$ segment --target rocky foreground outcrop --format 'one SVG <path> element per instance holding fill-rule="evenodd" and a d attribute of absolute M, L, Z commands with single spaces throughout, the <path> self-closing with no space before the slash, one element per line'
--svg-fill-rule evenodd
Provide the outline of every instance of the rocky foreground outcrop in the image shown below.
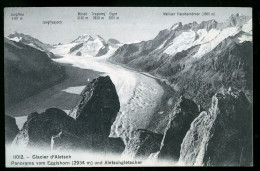
<path fill-rule="evenodd" d="M 5 139 L 6 143 L 11 143 L 14 139 L 17 134 L 18 134 L 19 130 L 19 129 L 16 123 L 15 118 L 11 117 L 12 116 L 5 115 Z"/>
<path fill-rule="evenodd" d="M 75 120 L 67 115 L 65 112 L 59 109 L 55 108 L 49 108 L 51 109 L 47 109 L 45 112 L 38 114 L 40 113 L 35 112 L 30 114 L 22 129 L 21 130 L 17 135 L 12 144 L 21 147 L 31 147 L 35 148 L 39 147 L 44 148 L 50 148 L 51 140 L 52 136 L 53 136 L 61 132 L 68 131 L 69 131 L 75 127 Z"/>
<path fill-rule="evenodd" d="M 199 115 L 199 109 L 196 103 L 195 103 L 191 100 L 187 99 L 183 96 L 182 96 L 175 105 L 173 109 L 169 112 L 171 112 L 170 119 L 169 123 L 164 134 L 164 137 L 162 142 L 160 151 L 158 155 L 158 159 L 164 159 L 178 161 L 180 154 L 181 144 L 186 134 L 190 127 L 191 122 Z"/>
<path fill-rule="evenodd" d="M 232 165 L 239 166 L 248 166 L 252 165 L 252 105 L 247 98 L 243 91 L 237 91 L 229 89 L 230 90 L 224 90 L 218 93 L 213 96 L 211 108 L 207 112 L 203 112 L 192 122 L 191 126 L 184 139 L 181 146 L 179 163 L 186 165 L 200 165 L 218 166 L 223 165 L 228 166 Z"/>
<path fill-rule="evenodd" d="M 118 113 L 120 108 L 120 104 L 118 96 L 114 85 L 109 76 L 104 77 L 100 77 L 94 80 L 87 85 L 85 89 L 81 92 L 82 100 L 78 104 L 69 114 L 72 117 L 76 119 L 77 125 L 77 131 L 82 137 L 86 141 L 85 147 L 92 146 L 90 147 L 95 149 L 103 151 L 106 145 L 106 140 L 109 136 L 111 127 Z"/>
<path fill-rule="evenodd" d="M 39 147 L 54 150 L 74 150 L 78 149 L 83 150 L 90 150 L 106 152 L 112 152 L 121 153 L 124 149 L 124 144 L 121 138 L 110 138 L 109 135 L 111 126 L 119 110 L 120 106 L 119 100 L 116 91 L 115 87 L 110 78 L 108 77 L 99 77 L 88 84 L 81 94 L 82 98 L 74 109 L 68 115 L 62 110 L 55 108 L 48 109 L 44 112 L 40 114 L 36 113 L 29 114 L 27 121 L 13 142 L 13 144 L 22 147 Z"/>
<path fill-rule="evenodd" d="M 133 138 L 130 138 L 126 147 L 123 153 L 123 155 L 134 158 L 141 158 L 143 159 L 148 158 L 151 153 L 153 153 L 157 152 L 160 148 L 160 146 L 163 136 L 162 134 L 158 134 L 144 129 L 138 129 L 131 134 L 133 134 Z"/>

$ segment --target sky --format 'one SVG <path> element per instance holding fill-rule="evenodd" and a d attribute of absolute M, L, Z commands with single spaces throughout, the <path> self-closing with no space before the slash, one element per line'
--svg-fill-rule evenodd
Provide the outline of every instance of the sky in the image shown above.
<path fill-rule="evenodd" d="M 159 32 L 161 30 L 169 28 L 174 24 L 181 21 L 183 25 L 195 21 L 198 23 L 209 20 L 214 19 L 218 22 L 223 22 L 228 19 L 230 15 L 238 13 L 243 15 L 252 16 L 252 8 L 236 8 L 220 7 L 216 8 L 194 7 L 124 7 L 22 7 L 18 8 L 4 8 L 4 35 L 5 37 L 14 32 L 27 34 L 45 43 L 51 44 L 64 43 L 69 43 L 79 36 L 84 34 L 99 35 L 107 40 L 110 38 L 116 39 L 123 43 L 126 43 L 145 40 L 152 40 Z M 105 13 L 105 16 L 103 20 L 93 20 L 93 13 Z M 79 11 L 81 13 L 87 13 L 88 20 L 79 20 L 77 19 Z M 198 16 L 180 16 L 176 13 L 184 13 L 182 12 L 197 13 L 201 14 Z M 111 20 L 108 19 L 110 12 L 116 13 L 119 19 Z M 13 15 L 18 13 L 22 14 L 22 20 L 12 20 Z M 62 21 L 62 24 L 44 24 L 43 21 Z M 164 11 L 166 13 L 175 13 L 175 15 L 163 15 Z M 201 15 L 209 11 L 210 15 Z"/>

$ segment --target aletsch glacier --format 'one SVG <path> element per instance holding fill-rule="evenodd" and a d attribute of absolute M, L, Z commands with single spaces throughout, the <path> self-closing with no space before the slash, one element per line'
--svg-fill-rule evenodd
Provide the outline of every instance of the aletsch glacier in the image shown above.
<path fill-rule="evenodd" d="M 120 102 L 120 111 L 116 120 L 112 126 L 111 136 L 120 137 L 131 137 L 131 133 L 135 130 L 139 128 L 146 128 L 150 124 L 152 117 L 151 113 L 155 112 L 157 105 L 161 100 L 163 93 L 163 89 L 154 79 L 134 71 L 128 70 L 118 65 L 113 64 L 106 59 L 111 55 L 106 55 L 99 57 L 94 58 L 91 56 L 76 56 L 68 54 L 63 57 L 64 58 L 54 59 L 54 61 L 58 62 L 71 64 L 76 67 L 104 72 L 104 75 L 109 75 L 111 79 L 115 85 L 119 98 Z M 65 48 L 62 50 L 58 49 L 68 45 L 63 45 L 57 48 L 59 52 L 60 51 L 66 52 Z M 127 114 L 131 112 L 131 116 Z M 114 52 L 114 49 L 110 50 Z M 112 54 L 109 51 L 108 54 Z M 55 54 L 55 51 L 52 52 Z"/>
<path fill-rule="evenodd" d="M 113 122 L 109 125 L 103 124 L 110 127 L 109 137 L 102 135 L 106 145 L 112 146 L 113 151 L 121 152 L 123 156 L 148 160 L 166 160 L 178 165 L 252 165 L 252 129 L 252 99 L 251 76 L 252 46 L 252 18 L 236 14 L 231 16 L 225 23 L 218 23 L 214 20 L 204 21 L 199 24 L 195 22 L 188 24 L 176 23 L 171 28 L 163 30 L 152 40 L 129 44 L 121 44 L 115 41 L 106 41 L 100 36 L 83 35 L 68 44 L 54 46 L 50 52 L 61 57 L 52 60 L 58 63 L 71 64 L 75 67 L 103 72 L 103 76 L 109 76 L 117 93 L 120 107 L 115 118 L 108 120 Z M 95 91 L 95 79 L 91 89 L 82 89 L 85 87 L 68 87 L 65 92 L 78 94 L 81 89 L 82 100 L 79 104 L 89 105 L 94 97 L 90 92 Z M 72 109 L 67 115 L 76 117 Z M 12 36 L 11 40 L 20 41 L 20 37 L 16 38 Z M 96 80 L 98 85 L 103 82 L 100 76 L 100 80 Z M 83 116 L 79 107 L 73 110 L 79 110 L 79 115 Z M 66 128 L 60 127 L 65 130 L 64 136 L 67 137 Z M 167 91 L 170 87 L 174 91 Z M 120 148 L 115 151 L 114 146 Z M 89 95 L 90 99 L 84 100 Z M 227 76 L 231 81 L 226 80 Z M 75 135 L 79 135 L 76 130 Z M 123 153 L 121 148 L 125 148 Z M 244 106 L 242 110 L 240 105 Z M 117 139 L 119 136 L 122 140 Z"/>

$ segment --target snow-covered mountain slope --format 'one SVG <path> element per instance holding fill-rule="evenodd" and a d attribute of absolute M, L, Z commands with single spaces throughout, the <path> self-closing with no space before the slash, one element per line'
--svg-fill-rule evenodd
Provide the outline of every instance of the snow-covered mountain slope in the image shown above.
<path fill-rule="evenodd" d="M 67 44 L 63 44 L 55 45 L 53 49 L 52 48 L 51 52 L 57 55 L 61 55 L 62 56 L 66 55 L 70 53 L 70 49 L 77 45 L 77 43 L 71 43 Z"/>
<path fill-rule="evenodd" d="M 214 86 L 214 91 L 222 85 L 227 86 L 235 83 L 230 81 L 229 83 L 223 75 L 228 76 L 234 80 L 236 78 L 240 88 L 251 90 L 248 86 L 252 80 L 251 77 L 239 77 L 242 75 L 250 75 L 251 70 L 250 66 L 252 59 L 252 20 L 250 17 L 237 14 L 230 16 L 225 22 L 219 23 L 214 20 L 204 21 L 199 24 L 195 22 L 183 25 L 181 22 L 175 24 L 170 28 L 162 30 L 154 39 L 147 41 L 143 41 L 139 43 L 126 44 L 118 48 L 114 55 L 110 57 L 110 61 L 121 63 L 140 71 L 148 72 L 155 76 L 168 79 L 169 83 L 175 90 L 179 92 L 190 89 L 186 87 L 190 84 L 194 84 L 193 87 L 197 87 L 199 91 L 205 84 L 210 84 Z M 227 74 L 227 67 L 225 70 L 215 66 L 217 64 L 225 66 L 228 62 L 230 74 Z M 189 95 L 194 97 L 198 95 L 191 86 Z M 237 78 L 231 74 L 232 72 L 239 72 Z M 195 80 L 192 73 L 199 73 L 195 76 L 200 80 Z M 213 61 L 207 64 L 209 65 L 205 65 L 205 61 Z M 196 67 L 196 71 L 190 70 Z M 213 76 L 210 79 L 209 75 Z M 200 102 L 205 100 L 200 99 Z"/>
<path fill-rule="evenodd" d="M 114 51 L 116 49 L 121 45 L 120 42 L 114 39 L 110 39 L 107 41 L 100 36 L 98 35 L 93 35 L 85 34 L 80 36 L 69 44 L 65 45 L 62 46 L 66 47 L 65 46 L 71 47 L 68 53 L 72 55 L 81 56 L 97 56 L 97 57 L 105 55 L 110 51 Z M 69 46 L 69 45 L 73 45 L 74 46 Z"/>
<path fill-rule="evenodd" d="M 140 42 L 138 43 L 127 44 L 123 46 L 118 50 L 113 58 L 117 58 L 118 61 L 128 61 L 125 59 L 119 59 L 127 57 L 134 59 L 137 55 L 142 56 L 149 54 L 165 54 L 173 56 L 179 52 L 181 52 L 195 46 L 199 46 L 198 53 L 192 55 L 195 57 L 199 57 L 203 56 L 215 48 L 220 42 L 229 37 L 237 34 L 241 31 L 245 32 L 240 37 L 248 37 L 245 39 L 241 39 L 240 43 L 247 41 L 252 41 L 252 19 L 248 17 L 237 14 L 231 16 L 226 22 L 222 23 L 218 23 L 214 20 L 204 21 L 200 24 L 195 22 L 183 25 L 180 22 L 173 25 L 171 28 L 160 31 L 160 32 L 153 40 Z"/>
<path fill-rule="evenodd" d="M 22 34 L 24 33 L 19 33 L 15 32 L 6 37 L 10 40 L 22 43 L 30 46 L 42 51 L 45 51 L 46 52 L 53 48 L 51 45 L 47 44 L 44 43 L 35 38 L 31 37 L 33 36 Z"/>

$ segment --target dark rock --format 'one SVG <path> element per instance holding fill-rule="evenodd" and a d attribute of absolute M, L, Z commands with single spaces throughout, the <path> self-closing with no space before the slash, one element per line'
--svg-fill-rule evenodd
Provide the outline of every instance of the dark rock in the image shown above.
<path fill-rule="evenodd" d="M 186 98 L 182 96 L 176 104 L 172 111 L 171 110 L 172 113 L 170 117 L 170 120 L 165 132 L 163 141 L 162 142 L 162 146 L 158 156 L 159 159 L 168 159 L 176 161 L 179 159 L 181 146 L 182 141 L 190 127 L 191 122 L 199 115 L 199 109 L 197 105 L 192 100 L 186 99 Z"/>
<path fill-rule="evenodd" d="M 82 139 L 74 133 L 65 131 L 61 131 L 63 132 L 59 132 L 57 135 L 53 135 L 51 139 L 51 150 L 56 151 L 67 151 L 74 150 L 72 151 L 78 150 L 82 150 L 82 148 L 84 145 Z"/>
<path fill-rule="evenodd" d="M 108 39 L 107 43 L 110 44 L 120 44 L 120 42 L 118 40 L 114 39 Z"/>
<path fill-rule="evenodd" d="M 69 131 L 75 129 L 75 120 L 69 116 L 63 111 L 59 109 L 55 108 L 49 108 L 51 109 L 47 109 L 44 113 L 39 114 L 35 112 L 29 115 L 28 118 L 23 127 L 19 133 L 16 137 L 13 142 L 14 145 L 29 147 L 37 147 L 49 149 L 51 148 L 51 140 L 52 136 L 56 135 L 61 132 L 64 131 L 71 132 Z"/>
<path fill-rule="evenodd" d="M 76 54 L 76 56 L 81 56 L 82 54 L 79 50 Z"/>
<path fill-rule="evenodd" d="M 120 108 L 119 99 L 114 85 L 109 76 L 104 77 L 99 77 L 95 79 L 87 85 L 85 89 L 81 92 L 82 100 L 78 104 L 69 114 L 71 116 L 76 119 L 77 129 L 77 134 L 83 138 L 85 142 L 85 146 L 88 150 L 88 148 L 102 151 L 105 147 L 106 143 L 106 139 L 109 137 L 111 127 Z"/>
<path fill-rule="evenodd" d="M 109 50 L 109 45 L 107 44 L 105 44 L 98 52 L 96 56 L 97 57 L 105 55 Z"/>
<path fill-rule="evenodd" d="M 11 117 L 12 116 L 5 115 L 5 141 L 6 143 L 10 143 L 14 140 L 15 136 L 19 133 L 19 129 L 17 125 L 16 124 L 15 118 Z"/>
<path fill-rule="evenodd" d="M 150 154 L 159 151 L 161 143 L 163 136 L 162 134 L 158 134 L 147 130 L 141 129 L 139 129 L 133 132 L 133 138 L 130 139 L 126 148 L 124 152 L 124 154 L 130 156 L 134 158 L 144 158 L 142 159 L 148 158 Z"/>
<path fill-rule="evenodd" d="M 208 112 L 203 112 L 192 122 L 190 130 L 187 133 L 183 141 L 181 148 L 180 162 L 184 163 L 186 165 L 191 165 L 228 166 L 253 166 L 252 153 L 253 155 L 252 146 L 252 105 L 248 100 L 243 91 L 231 90 L 229 87 L 229 90 L 223 90 L 219 93 L 215 94 L 212 99 L 212 105 Z"/>
<path fill-rule="evenodd" d="M 120 138 L 114 138 L 110 137 L 107 139 L 106 146 L 106 147 L 104 151 L 107 153 L 121 154 L 124 150 L 125 149 L 125 145 L 122 139 Z"/>
<path fill-rule="evenodd" d="M 208 20 L 210 21 L 204 21 L 199 25 L 199 29 L 206 29 L 208 31 L 212 29 L 213 29 L 217 28 L 218 24 L 217 21 L 213 20 Z"/>
<path fill-rule="evenodd" d="M 79 49 L 83 46 L 83 43 L 80 43 L 76 45 L 70 49 L 70 53 L 72 53 Z"/>

